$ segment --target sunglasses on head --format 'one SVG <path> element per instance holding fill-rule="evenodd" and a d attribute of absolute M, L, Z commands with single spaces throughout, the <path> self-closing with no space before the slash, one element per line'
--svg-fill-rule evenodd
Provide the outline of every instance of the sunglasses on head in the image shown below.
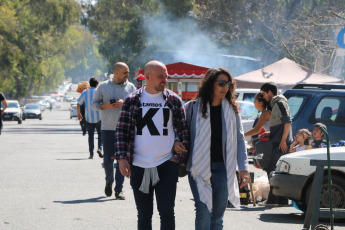
<path fill-rule="evenodd" d="M 232 82 L 230 81 L 221 80 L 217 80 L 219 85 L 219 86 L 223 87 L 226 86 L 230 88 L 230 87 L 232 84 Z"/>

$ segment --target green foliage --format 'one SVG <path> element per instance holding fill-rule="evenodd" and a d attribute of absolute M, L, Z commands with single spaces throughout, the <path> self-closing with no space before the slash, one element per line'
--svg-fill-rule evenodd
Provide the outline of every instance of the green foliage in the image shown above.
<path fill-rule="evenodd" d="M 135 0 L 131 1 L 121 0 L 98 0 L 96 5 L 88 4 L 84 5 L 84 11 L 87 17 L 82 17 L 83 24 L 88 26 L 92 32 L 96 33 L 99 40 L 99 51 L 101 55 L 105 57 L 108 62 L 108 72 L 112 73 L 114 63 L 121 61 L 127 63 L 131 72 L 136 71 L 144 66 L 146 62 L 142 57 L 143 50 L 150 50 L 150 44 L 147 43 L 146 38 L 147 35 L 143 23 L 143 16 L 162 14 L 165 8 L 170 13 L 171 17 L 185 17 L 193 6 L 193 1 L 189 0 L 168 1 L 150 0 Z M 152 55 L 149 51 L 146 55 Z"/>
<path fill-rule="evenodd" d="M 54 0 L 14 0 L 10 1 L 0 0 L 0 44 L 1 48 L 0 53 L 0 90 L 4 92 L 8 98 L 15 98 L 19 99 L 28 95 L 54 90 L 66 77 L 75 77 L 69 73 L 86 61 L 90 63 L 89 65 L 82 65 L 82 67 L 87 69 L 80 72 L 75 71 L 75 76 L 85 78 L 95 73 L 99 74 L 100 68 L 104 68 L 102 59 L 95 49 L 95 41 L 90 32 L 84 30 L 78 22 L 81 8 L 79 3 L 73 0 L 68 1 Z M 91 61 L 97 60 L 96 66 L 91 65 Z"/>

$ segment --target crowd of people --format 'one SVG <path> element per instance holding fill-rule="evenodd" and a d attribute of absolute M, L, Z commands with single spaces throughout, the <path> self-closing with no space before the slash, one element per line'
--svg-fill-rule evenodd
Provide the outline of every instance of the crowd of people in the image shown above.
<path fill-rule="evenodd" d="M 124 62 L 115 62 L 113 78 L 101 83 L 93 76 L 89 81 L 90 88 L 83 90 L 77 102 L 78 115 L 84 135 L 88 134 L 89 159 L 93 159 L 95 146 L 94 141 L 95 128 L 98 135 L 97 154 L 103 161 L 105 176 L 105 195 L 111 197 L 113 192 L 113 184 L 115 179 L 114 193 L 117 200 L 126 200 L 122 190 L 124 179 L 129 177 L 137 209 L 138 229 L 152 229 L 153 204 L 155 195 L 161 222 L 161 229 L 175 229 L 175 216 L 174 212 L 179 165 L 184 165 L 188 173 L 188 178 L 195 204 L 195 229 L 222 229 L 224 214 L 229 201 L 235 207 L 240 207 L 240 198 L 239 189 L 247 185 L 249 178 L 247 153 L 244 138 L 250 136 L 268 137 L 272 147 L 272 154 L 266 170 L 268 177 L 275 168 L 277 162 L 282 155 L 292 152 L 321 147 L 325 144 L 321 127 L 327 129 L 323 123 L 316 123 L 312 133 L 306 129 L 300 129 L 293 138 L 291 126 L 292 120 L 287 100 L 283 95 L 278 94 L 278 89 L 274 83 L 266 83 L 261 86 L 260 91 L 255 97 L 254 104 L 260 113 L 252 129 L 244 133 L 241 122 L 240 113 L 235 94 L 236 82 L 227 69 L 221 68 L 210 68 L 201 82 L 195 97 L 185 105 L 177 94 L 166 88 L 168 73 L 165 65 L 157 61 L 150 61 L 145 66 L 144 71 L 146 84 L 138 89 L 128 81 L 129 69 Z M 274 196 L 271 189 L 265 206 L 285 206 L 289 201 L 285 198 Z M 6 108 L 6 99 L 0 91 L 0 100 L 4 106 L 1 110 L 1 115 Z M 114 160 L 116 164 L 114 173 Z"/>
<path fill-rule="evenodd" d="M 322 123 L 315 123 L 312 134 L 308 129 L 301 129 L 296 132 L 295 136 L 293 136 L 291 127 L 292 121 L 289 107 L 287 103 L 287 99 L 282 95 L 279 95 L 277 87 L 274 83 L 269 82 L 262 85 L 260 89 L 261 91 L 255 97 L 254 102 L 255 108 L 260 111 L 252 129 L 244 133 L 245 137 L 252 136 L 254 145 L 260 140 L 258 137 L 263 138 L 268 137 L 268 140 L 272 149 L 269 160 L 268 165 L 265 169 L 267 173 L 268 178 L 270 178 L 271 174 L 275 169 L 277 163 L 280 157 L 286 154 L 298 151 L 307 150 L 313 148 L 318 148 L 323 147 L 326 143 L 323 137 L 324 133 L 322 132 L 321 127 L 327 130 L 326 126 Z M 285 198 L 276 196 L 272 193 L 273 188 L 271 185 L 267 201 L 259 205 L 275 207 L 276 206 L 287 206 L 289 201 Z"/>

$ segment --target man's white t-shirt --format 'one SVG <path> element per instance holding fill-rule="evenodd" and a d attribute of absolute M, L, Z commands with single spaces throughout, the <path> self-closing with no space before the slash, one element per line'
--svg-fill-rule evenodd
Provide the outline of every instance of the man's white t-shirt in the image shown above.
<path fill-rule="evenodd" d="M 148 93 L 144 88 L 141 98 L 141 107 L 139 108 L 136 129 L 136 133 L 134 146 L 133 165 L 135 165 L 144 168 L 150 168 L 155 167 L 170 159 L 172 156 L 172 150 L 175 136 L 173 128 L 172 117 L 172 113 L 163 98 L 162 93 L 152 94 Z"/>

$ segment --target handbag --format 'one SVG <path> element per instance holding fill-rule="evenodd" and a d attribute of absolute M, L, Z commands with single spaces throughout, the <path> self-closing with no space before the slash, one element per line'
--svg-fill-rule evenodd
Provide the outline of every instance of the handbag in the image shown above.
<path fill-rule="evenodd" d="M 188 153 L 190 152 L 187 152 L 185 157 L 183 163 L 180 163 L 178 167 L 178 177 L 185 177 L 188 173 L 187 169 L 186 169 L 190 154 Z M 190 131 L 192 116 L 193 118 L 193 106 L 195 102 L 195 99 L 192 103 L 192 106 L 191 104 L 192 108 L 191 113 L 188 126 L 189 130 Z M 191 151 L 190 149 L 189 147 L 189 151 Z M 190 139 L 189 142 L 190 144 Z"/>

